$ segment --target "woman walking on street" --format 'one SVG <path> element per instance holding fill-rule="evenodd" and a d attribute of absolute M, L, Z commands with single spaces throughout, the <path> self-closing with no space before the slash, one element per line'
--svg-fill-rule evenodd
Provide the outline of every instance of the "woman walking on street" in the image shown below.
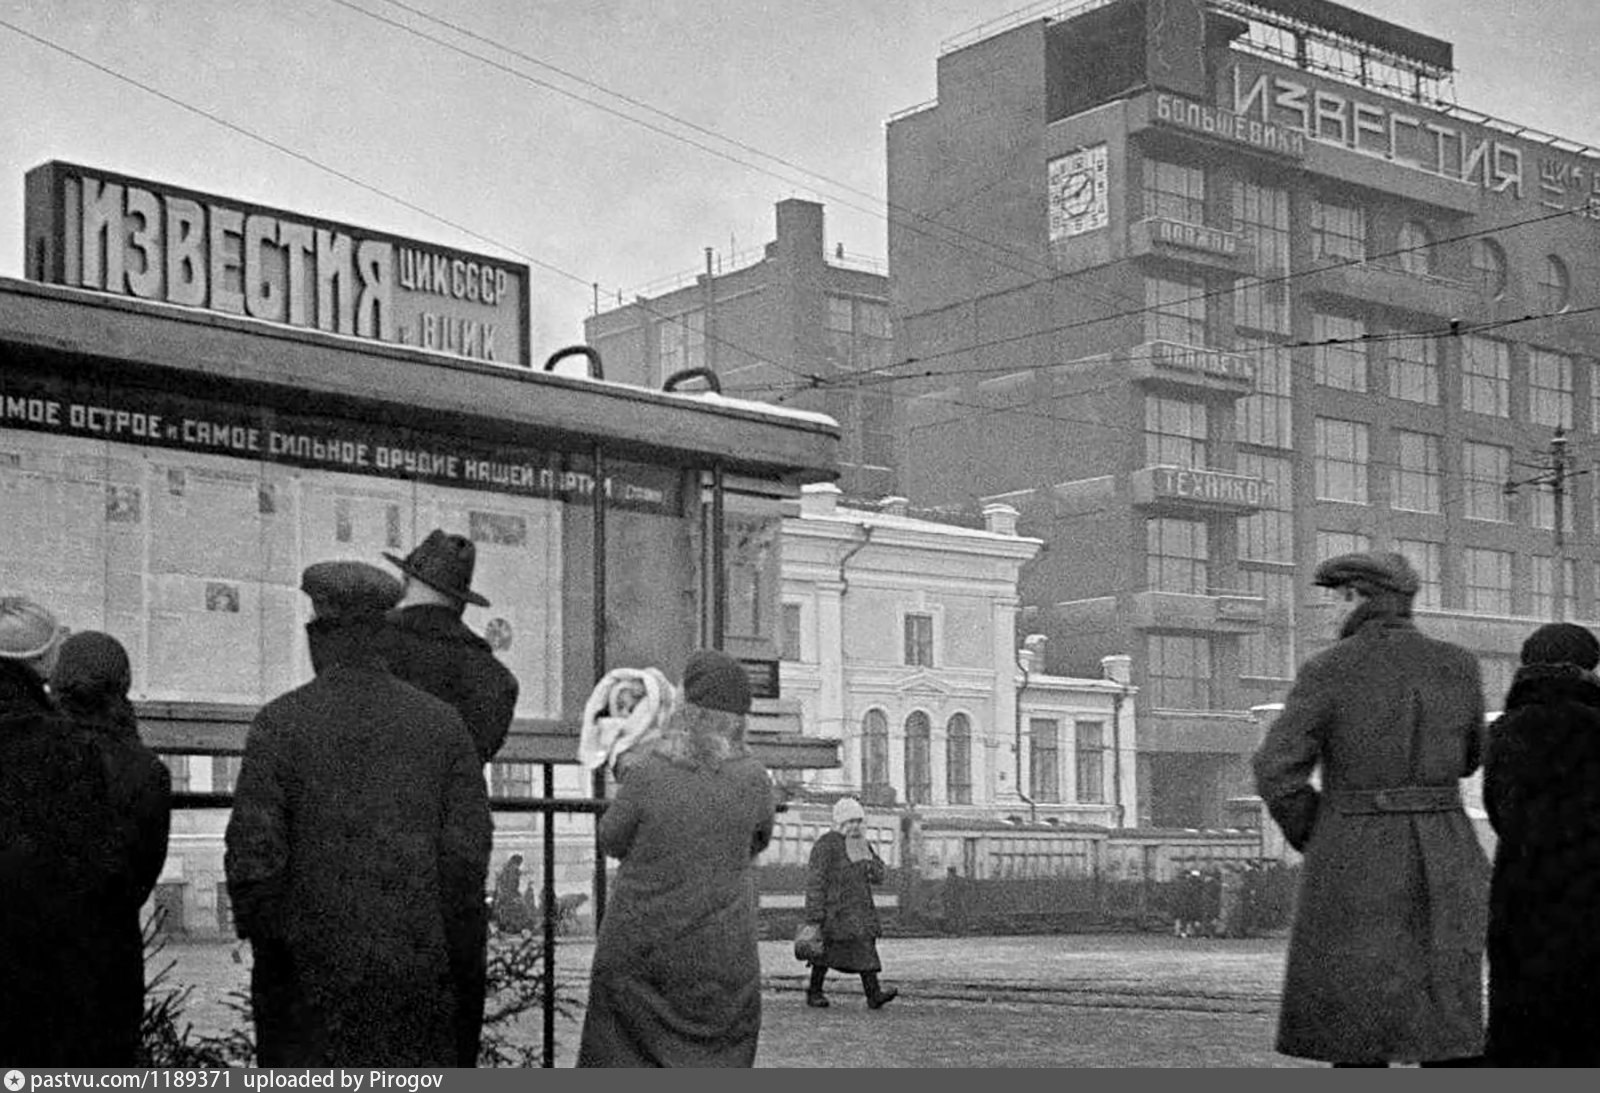
<path fill-rule="evenodd" d="M 881 963 L 875 942 L 882 932 L 870 886 L 884 882 L 886 867 L 864 835 L 865 812 L 857 800 L 847 797 L 838 801 L 833 808 L 834 829 L 819 838 L 810 855 L 806 900 L 806 919 L 821 926 L 825 947 L 822 958 L 812 964 L 806 1004 L 816 1008 L 830 1005 L 823 988 L 828 969 L 859 974 L 869 1009 L 879 1009 L 898 995 L 897 988 L 883 988 L 878 979 Z"/>

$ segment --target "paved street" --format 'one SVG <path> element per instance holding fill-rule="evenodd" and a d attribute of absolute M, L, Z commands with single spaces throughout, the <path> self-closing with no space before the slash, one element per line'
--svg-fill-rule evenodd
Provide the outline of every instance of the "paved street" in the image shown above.
<path fill-rule="evenodd" d="M 946 939 L 885 939 L 881 944 L 885 982 L 901 987 L 902 996 L 879 1012 L 867 1011 L 856 979 L 835 974 L 828 981 L 832 1007 L 820 1011 L 803 1005 L 803 966 L 794 961 L 786 941 L 761 943 L 766 987 L 759 1067 L 1155 1066 L 1266 1067 L 1302 1065 L 1271 1052 L 1271 1041 L 1285 943 L 1280 939 L 1217 940 L 1126 934 Z M 232 945 L 171 945 L 175 981 L 195 984 L 189 1015 L 199 1032 L 218 1031 L 230 1016 L 220 999 L 247 981 L 248 949 L 235 964 Z M 562 992 L 581 999 L 593 946 L 587 941 L 563 942 L 556 961 Z M 578 1023 L 557 1020 L 558 1065 L 571 1066 L 578 1037 Z M 536 1039 L 539 1022 L 536 1016 L 526 1033 Z"/>

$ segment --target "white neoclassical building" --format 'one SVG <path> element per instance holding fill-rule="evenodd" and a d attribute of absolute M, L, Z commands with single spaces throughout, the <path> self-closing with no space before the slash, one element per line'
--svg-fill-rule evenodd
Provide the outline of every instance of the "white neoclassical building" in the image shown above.
<path fill-rule="evenodd" d="M 1016 510 L 1001 503 L 985 507 L 983 529 L 907 516 L 904 499 L 888 498 L 872 510 L 841 505 L 837 487 L 821 484 L 804 488 L 800 514 L 783 521 L 781 693 L 806 733 L 840 740 L 840 768 L 809 772 L 803 782 L 811 790 L 857 792 L 870 805 L 913 805 L 926 817 L 1052 819 L 1115 826 L 1119 811 L 1133 823 L 1133 724 L 1125 677 L 1090 680 L 1038 675 L 1034 650 L 1018 649 L 1018 575 L 1039 552 L 1041 541 L 1016 535 Z"/>

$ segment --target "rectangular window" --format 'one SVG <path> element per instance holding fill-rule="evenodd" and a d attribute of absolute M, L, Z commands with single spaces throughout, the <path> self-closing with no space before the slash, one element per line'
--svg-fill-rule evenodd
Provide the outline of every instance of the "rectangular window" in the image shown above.
<path fill-rule="evenodd" d="M 1573 375 L 1572 360 L 1567 356 L 1539 349 L 1531 349 L 1529 353 L 1529 397 L 1528 410 L 1530 423 L 1571 429 L 1573 417 Z"/>
<path fill-rule="evenodd" d="M 1477 548 L 1465 548 L 1463 552 L 1464 592 L 1463 610 L 1471 613 L 1507 616 L 1512 614 L 1512 553 L 1503 551 Z"/>
<path fill-rule="evenodd" d="M 1030 718 L 1030 794 L 1035 801 L 1043 803 L 1056 803 L 1060 801 L 1059 773 L 1059 729 L 1057 721 L 1049 719 Z"/>
<path fill-rule="evenodd" d="M 1368 502 L 1368 427 L 1362 423 L 1317 417 L 1315 423 L 1314 488 L 1317 499 L 1363 504 Z"/>
<path fill-rule="evenodd" d="M 1440 513 L 1441 484 L 1440 437 L 1401 430 L 1396 432 L 1396 462 L 1391 477 L 1391 507 L 1401 510 L 1430 513 Z"/>
<path fill-rule="evenodd" d="M 1366 329 L 1363 321 L 1342 316 L 1314 313 L 1312 317 L 1313 379 L 1318 384 L 1348 391 L 1365 392 L 1368 388 L 1368 371 L 1365 341 Z"/>
<path fill-rule="evenodd" d="M 1563 570 L 1564 580 L 1563 591 L 1564 617 L 1569 620 L 1581 617 L 1581 613 L 1579 605 L 1577 563 L 1575 559 L 1563 559 Z"/>
<path fill-rule="evenodd" d="M 1196 225 L 1205 223 L 1205 175 L 1203 169 L 1146 158 L 1144 162 L 1145 212 L 1146 217 L 1162 217 Z"/>
<path fill-rule="evenodd" d="M 934 661 L 933 616 L 926 614 L 908 614 L 904 616 L 905 664 L 912 666 L 933 667 Z"/>
<path fill-rule="evenodd" d="M 490 768 L 490 795 L 495 797 L 510 798 L 534 798 L 534 764 L 522 762 L 492 762 Z"/>
<path fill-rule="evenodd" d="M 1319 530 L 1316 533 L 1316 557 L 1319 562 L 1345 554 L 1371 551 L 1371 537 L 1362 533 Z"/>
<path fill-rule="evenodd" d="M 1162 340 L 1191 345 L 1202 346 L 1207 344 L 1207 290 L 1204 282 L 1189 282 L 1166 278 L 1147 277 L 1145 281 L 1147 310 L 1145 317 L 1146 340 Z"/>
<path fill-rule="evenodd" d="M 1465 517 L 1471 519 L 1504 522 L 1509 519 L 1508 501 L 1505 490 L 1510 471 L 1511 450 L 1498 446 L 1466 441 L 1463 445 L 1462 472 L 1465 500 Z"/>
<path fill-rule="evenodd" d="M 1274 679 L 1289 679 L 1293 678 L 1294 649 L 1293 608 L 1296 585 L 1292 571 L 1241 568 L 1240 575 L 1246 592 L 1264 598 L 1264 624 L 1260 630 L 1240 635 L 1241 674 L 1246 677 Z"/>
<path fill-rule="evenodd" d="M 786 603 L 782 605 L 782 624 L 780 658 L 785 661 L 799 662 L 802 658 L 801 629 L 802 609 L 800 604 Z"/>
<path fill-rule="evenodd" d="M 1553 530 L 1555 526 L 1555 495 L 1551 485 L 1535 484 L 1528 487 L 1528 496 L 1531 502 L 1531 526 L 1538 529 Z M 1570 532 L 1574 530 L 1573 512 L 1574 500 L 1570 490 L 1564 494 L 1562 519 L 1563 531 Z"/>
<path fill-rule="evenodd" d="M 219 793 L 233 793 L 237 785 L 237 781 L 242 761 L 242 756 L 232 755 L 219 755 L 212 758 L 212 791 Z"/>
<path fill-rule="evenodd" d="M 1242 337 L 1238 342 L 1239 350 L 1255 360 L 1256 381 L 1253 393 L 1239 400 L 1236 406 L 1236 439 L 1243 443 L 1278 448 L 1292 448 L 1292 396 L 1290 351 L 1285 347 Z"/>
<path fill-rule="evenodd" d="M 965 714 L 958 713 L 952 716 L 947 726 L 947 754 L 946 771 L 948 804 L 963 805 L 972 803 L 971 754 L 971 732 L 970 721 Z"/>
<path fill-rule="evenodd" d="M 1289 458 L 1240 452 L 1237 458 L 1238 473 L 1264 479 L 1269 484 L 1263 495 L 1263 507 L 1253 515 L 1238 517 L 1238 553 L 1241 560 L 1294 564 L 1294 526 L 1292 508 L 1292 462 Z"/>
<path fill-rule="evenodd" d="M 1103 804 L 1106 800 L 1105 784 L 1106 774 L 1105 754 L 1107 749 L 1104 723 L 1096 721 L 1078 721 L 1075 726 L 1076 740 L 1076 795 L 1079 803 L 1092 804 Z"/>
<path fill-rule="evenodd" d="M 1408 401 L 1436 405 L 1440 402 L 1439 372 L 1437 342 L 1433 337 L 1400 336 L 1389 342 L 1389 384 L 1391 397 Z"/>
<path fill-rule="evenodd" d="M 1166 518 L 1153 518 L 1146 521 L 1147 539 L 1147 587 L 1152 590 L 1206 595 L 1209 587 L 1209 551 L 1208 528 L 1205 522 Z"/>
<path fill-rule="evenodd" d="M 1208 464 L 1208 446 L 1209 420 L 1206 404 L 1147 394 L 1145 401 L 1146 461 L 1149 466 L 1169 465 L 1204 469 Z"/>
<path fill-rule="evenodd" d="M 1510 353 L 1508 344 L 1471 335 L 1460 337 L 1463 410 L 1504 418 L 1509 417 L 1510 371 Z"/>
<path fill-rule="evenodd" d="M 1528 560 L 1529 566 L 1529 602 L 1527 614 L 1536 618 L 1552 618 L 1554 613 L 1554 571 L 1553 558 L 1546 556 L 1530 556 Z"/>
<path fill-rule="evenodd" d="M 1367 225 L 1364 209 L 1315 200 L 1312 206 L 1312 235 L 1313 253 L 1316 258 L 1363 262 L 1366 258 Z"/>
<path fill-rule="evenodd" d="M 1420 588 L 1413 602 L 1415 608 L 1437 610 L 1442 608 L 1441 544 L 1433 541 L 1396 539 L 1394 549 L 1408 559 L 1420 580 Z"/>
<path fill-rule="evenodd" d="M 826 328 L 830 331 L 845 333 L 850 333 L 854 331 L 852 300 L 846 297 L 828 296 L 826 300 L 827 306 L 827 313 L 825 318 Z"/>
<path fill-rule="evenodd" d="M 1233 194 L 1233 224 L 1250 256 L 1252 277 L 1239 278 L 1234 282 L 1235 325 L 1277 334 L 1290 334 L 1287 277 L 1290 271 L 1289 193 L 1284 189 L 1268 187 L 1245 181 L 1235 186 Z"/>
<path fill-rule="evenodd" d="M 1151 634 L 1148 639 L 1149 656 L 1148 668 L 1154 708 L 1178 710 L 1207 710 L 1211 708 L 1211 652 L 1209 640 L 1202 637 L 1183 635 Z"/>
<path fill-rule="evenodd" d="M 172 792 L 188 792 L 191 784 L 191 757 L 187 755 L 160 754 L 159 758 L 170 772 Z"/>

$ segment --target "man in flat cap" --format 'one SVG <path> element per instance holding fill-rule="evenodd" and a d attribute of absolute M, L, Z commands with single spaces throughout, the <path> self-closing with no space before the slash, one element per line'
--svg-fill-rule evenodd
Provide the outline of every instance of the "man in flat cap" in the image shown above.
<path fill-rule="evenodd" d="M 392 674 L 450 704 L 459 713 L 475 744 L 480 761 L 487 764 L 503 745 L 513 718 L 520 687 L 516 678 L 495 656 L 490 643 L 467 627 L 462 618 L 466 605 L 489 606 L 489 601 L 471 588 L 476 558 L 474 542 L 436 528 L 404 558 L 385 552 L 384 557 L 404 574 L 403 593 L 389 614 L 377 648 Z M 474 1066 L 479 1054 L 486 975 L 487 912 L 480 926 L 482 937 L 476 987 L 468 986 L 458 1014 L 458 1066 Z M 475 1013 L 469 999 L 478 998 Z"/>
<path fill-rule="evenodd" d="M 98 751 L 57 708 L 44 686 L 59 651 L 62 630 L 53 615 L 40 604 L 21 596 L 0 596 L 0 1061 L 3 1065 L 124 1067 L 134 1065 L 103 1033 L 103 1017 L 83 981 L 83 972 L 105 963 L 109 934 L 104 907 L 118 903 L 131 885 L 131 867 Z"/>
<path fill-rule="evenodd" d="M 1314 582 L 1340 592 L 1349 607 L 1336 644 L 1307 660 L 1253 760 L 1257 791 L 1290 844 L 1306 856 L 1287 961 L 1276 1050 L 1341 1066 L 1384 1066 L 1391 1062 L 1475 1066 L 1483 1051 L 1482 978 L 1488 879 L 1487 860 L 1462 804 L 1457 783 L 1480 765 L 1485 706 L 1477 661 L 1467 650 L 1419 633 L 1410 610 L 1420 580 L 1406 559 L 1397 553 L 1359 553 L 1332 558 L 1316 568 Z M 1320 769 L 1320 790 L 1309 780 Z"/>
<path fill-rule="evenodd" d="M 401 595 L 397 579 L 361 562 L 326 562 L 307 568 L 301 583 L 316 612 L 306 629 L 316 678 L 263 706 L 249 730 L 226 837 L 225 867 L 238 935 L 253 945 L 252 994 L 259 1066 L 455 1066 L 458 998 L 473 966 L 492 832 L 481 765 L 467 730 L 454 708 L 391 675 L 373 650 L 387 611 Z"/>

